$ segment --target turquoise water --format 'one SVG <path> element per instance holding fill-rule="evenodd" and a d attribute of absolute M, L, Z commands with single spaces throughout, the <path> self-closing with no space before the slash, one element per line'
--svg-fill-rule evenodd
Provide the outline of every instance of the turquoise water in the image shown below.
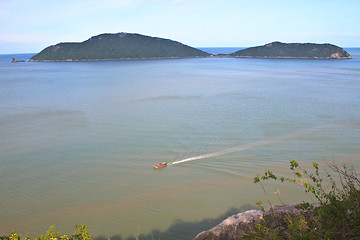
<path fill-rule="evenodd" d="M 0 190 L 0 234 L 8 234 L 13 230 L 32 236 L 42 233 L 54 224 L 58 231 L 72 233 L 72 224 L 87 224 L 95 236 L 126 238 L 140 234 L 157 239 L 190 239 L 203 229 L 209 228 L 233 207 L 239 210 L 250 209 L 264 196 L 259 186 L 252 184 L 252 178 L 267 168 L 286 172 L 289 160 L 295 159 L 307 166 L 316 160 L 325 168 L 327 162 L 349 163 L 360 168 L 360 49 L 348 49 L 354 59 L 346 60 L 301 60 L 212 58 L 91 62 L 38 63 L 34 62 L 10 63 L 11 58 L 26 59 L 33 55 L 0 55 Z M 297 202 L 306 197 L 300 190 L 284 186 L 281 194 L 287 202 Z M 155 170 L 151 166 L 164 161 L 177 161 L 198 156 L 202 158 Z M 229 49 L 207 49 L 210 53 L 218 53 Z"/>

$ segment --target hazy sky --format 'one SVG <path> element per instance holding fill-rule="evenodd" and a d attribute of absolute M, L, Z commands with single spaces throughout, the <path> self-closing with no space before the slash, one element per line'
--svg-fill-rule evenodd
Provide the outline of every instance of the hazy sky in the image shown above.
<path fill-rule="evenodd" d="M 331 43 L 344 47 L 360 47 L 360 0 L 191 0 L 0 0 L 0 54 L 11 53 L 31 53 L 38 52 L 47 46 L 62 42 L 80 42 L 86 40 L 92 36 L 104 33 L 128 32 L 172 39 L 194 47 L 246 47 L 265 44 L 272 41 L 297 42 Z"/>

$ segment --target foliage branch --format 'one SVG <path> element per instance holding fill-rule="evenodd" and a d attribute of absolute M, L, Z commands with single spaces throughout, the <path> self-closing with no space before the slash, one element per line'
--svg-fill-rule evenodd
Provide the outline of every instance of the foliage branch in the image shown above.
<path fill-rule="evenodd" d="M 279 177 L 269 170 L 265 171 L 264 175 L 254 177 L 254 183 L 260 183 L 271 209 L 266 211 L 260 201 L 259 204 L 264 213 L 264 218 L 260 223 L 255 225 L 254 230 L 245 234 L 244 239 L 360 239 L 360 180 L 354 168 L 349 168 L 345 165 L 339 167 L 334 164 L 328 166 L 336 176 L 336 178 L 327 172 L 325 180 L 321 175 L 318 163 L 314 162 L 312 171 L 305 170 L 301 168 L 296 160 L 290 161 L 290 169 L 292 172 L 292 177 Z M 317 203 L 304 202 L 296 207 L 297 211 L 287 211 L 280 197 L 279 191 L 276 192 L 282 204 L 283 211 L 275 211 L 268 197 L 262 182 L 270 179 L 299 184 L 304 188 L 305 192 L 311 193 L 316 199 Z M 329 186 L 324 183 L 329 183 Z"/>

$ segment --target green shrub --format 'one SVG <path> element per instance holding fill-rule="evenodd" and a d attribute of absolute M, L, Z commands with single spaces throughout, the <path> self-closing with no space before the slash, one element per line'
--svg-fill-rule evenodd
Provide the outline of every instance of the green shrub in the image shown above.
<path fill-rule="evenodd" d="M 34 238 L 34 240 L 91 240 L 92 238 L 89 231 L 87 226 L 85 225 L 74 225 L 74 230 L 75 228 L 76 232 L 70 236 L 64 235 L 61 236 L 60 232 L 54 232 L 54 226 L 51 226 L 49 230 L 47 231 L 45 235 L 42 235 L 39 237 Z M 13 232 L 8 236 L 0 236 L 0 240 L 22 240 L 21 235 L 15 232 Z M 30 238 L 25 237 L 24 240 L 30 240 Z"/>
<path fill-rule="evenodd" d="M 325 187 L 324 181 L 319 172 L 319 167 L 317 163 L 313 162 L 313 172 L 307 171 L 299 167 L 298 161 L 292 160 L 290 163 L 290 169 L 293 174 L 293 178 L 278 177 L 270 170 L 265 171 L 264 176 L 258 176 L 254 178 L 254 183 L 260 183 L 263 189 L 271 209 L 266 214 L 263 207 L 264 217 L 260 224 L 256 224 L 254 230 L 245 234 L 244 239 L 360 239 L 360 181 L 354 168 L 348 168 L 344 165 L 340 168 L 335 165 L 329 165 L 330 169 L 338 176 L 335 179 L 329 172 L 326 176 L 330 187 Z M 297 206 L 298 211 L 294 212 L 289 212 L 283 207 L 283 212 L 275 212 L 268 198 L 262 182 L 270 179 L 277 180 L 284 182 L 297 183 L 304 187 L 305 192 L 309 192 L 314 195 L 318 202 L 313 204 L 306 202 Z"/>

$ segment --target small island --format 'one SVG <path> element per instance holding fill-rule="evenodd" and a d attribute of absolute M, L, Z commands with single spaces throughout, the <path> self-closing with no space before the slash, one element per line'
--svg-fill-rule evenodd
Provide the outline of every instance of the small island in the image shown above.
<path fill-rule="evenodd" d="M 12 58 L 11 62 L 15 63 L 16 62 L 25 62 L 25 60 L 17 60 L 19 59 Z"/>
<path fill-rule="evenodd" d="M 47 47 L 39 53 L 32 57 L 29 61 L 84 61 L 107 60 L 134 59 L 163 58 L 205 57 L 211 55 L 198 49 L 197 49 L 172 40 L 136 34 L 121 32 L 123 33 L 109 34 L 102 34 L 92 37 L 84 42 L 62 43 Z"/>
<path fill-rule="evenodd" d="M 273 58 L 310 59 L 351 59 L 351 55 L 341 48 L 337 46 L 330 44 L 301 43 L 291 43 L 274 42 L 261 46 L 253 47 L 241 50 L 238 51 L 227 56 L 246 58 Z"/>

